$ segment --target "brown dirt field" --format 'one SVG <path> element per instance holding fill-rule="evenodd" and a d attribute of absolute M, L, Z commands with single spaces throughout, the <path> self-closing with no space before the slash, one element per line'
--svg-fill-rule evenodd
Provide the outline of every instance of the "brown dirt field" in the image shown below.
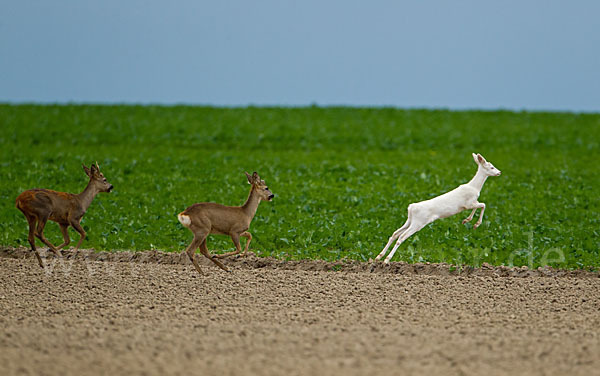
<path fill-rule="evenodd" d="M 600 374 L 600 279 L 596 272 L 515 269 L 490 267 L 456 269 L 446 265 L 412 265 L 397 263 L 387 267 L 375 263 L 303 261 L 289 262 L 250 256 L 224 261 L 233 271 L 227 274 L 205 260 L 201 263 L 206 275 L 201 277 L 181 255 L 156 252 L 122 253 L 66 252 L 61 264 L 48 254 L 48 269 L 42 270 L 26 249 L 2 248 L 0 254 L 0 375 L 167 374 L 242 375 L 339 375 L 392 374 L 415 375 L 587 375 Z"/>

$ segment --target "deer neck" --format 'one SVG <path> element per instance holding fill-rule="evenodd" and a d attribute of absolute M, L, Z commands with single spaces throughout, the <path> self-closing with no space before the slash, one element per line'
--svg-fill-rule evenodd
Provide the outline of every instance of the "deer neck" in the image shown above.
<path fill-rule="evenodd" d="M 488 176 L 484 172 L 482 167 L 480 165 L 475 175 L 468 184 L 469 185 L 476 189 L 479 193 L 480 192 Z"/>
<path fill-rule="evenodd" d="M 83 211 L 86 212 L 94 198 L 99 192 L 93 185 L 91 179 L 85 189 L 81 193 L 77 195 L 81 204 Z"/>
<path fill-rule="evenodd" d="M 242 207 L 243 212 L 252 220 L 257 210 L 260 200 L 259 196 L 255 188 L 253 187 L 252 187 L 246 202 L 245 203 Z"/>

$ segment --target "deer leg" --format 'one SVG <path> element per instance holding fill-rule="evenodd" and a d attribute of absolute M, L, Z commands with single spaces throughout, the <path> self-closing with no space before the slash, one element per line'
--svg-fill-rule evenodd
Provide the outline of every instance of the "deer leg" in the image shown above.
<path fill-rule="evenodd" d="M 75 248 L 75 251 L 77 251 L 86 236 L 86 232 L 85 231 L 80 224 L 79 221 L 73 220 L 75 221 L 71 221 L 71 226 L 80 234 L 80 238 Z"/>
<path fill-rule="evenodd" d="M 221 254 L 215 255 L 212 257 L 219 258 L 223 258 L 235 255 L 240 253 L 241 251 L 241 247 L 239 239 L 240 238 L 240 234 L 235 233 L 231 233 L 230 236 L 236 248 L 236 251 L 229 252 Z"/>
<path fill-rule="evenodd" d="M 402 242 L 403 242 L 413 234 L 421 229 L 426 225 L 423 225 L 411 224 L 408 229 L 404 231 L 398 239 L 395 245 L 390 253 L 387 257 L 383 263 L 388 264 L 398 248 Z"/>
<path fill-rule="evenodd" d="M 252 239 L 252 235 L 249 232 L 245 231 L 245 232 L 240 235 L 240 236 L 245 237 L 247 238 L 246 245 L 244 250 L 242 253 L 242 255 L 245 255 L 249 248 L 250 243 Z"/>
<path fill-rule="evenodd" d="M 68 224 L 59 224 L 61 232 L 62 232 L 64 242 L 56 248 L 60 250 L 61 249 L 69 244 L 70 244 L 70 239 L 68 233 Z"/>
<path fill-rule="evenodd" d="M 193 264 L 195 268 L 201 275 L 205 275 L 202 271 L 197 261 L 194 256 L 195 250 L 199 247 L 202 242 L 206 242 L 206 238 L 208 234 L 204 234 L 199 236 L 195 235 L 193 240 L 189 246 L 187 247 L 185 251 L 188 257 Z"/>
<path fill-rule="evenodd" d="M 462 221 L 462 225 L 463 224 L 470 222 L 472 220 L 477 209 L 477 208 L 478 207 L 474 208 L 469 216 Z"/>
<path fill-rule="evenodd" d="M 475 223 L 473 228 L 475 229 L 479 227 L 479 225 L 481 225 L 483 218 L 484 213 L 486 206 L 484 203 L 478 203 L 478 207 L 482 208 L 481 209 L 481 210 L 478 221 Z"/>
<path fill-rule="evenodd" d="M 394 240 L 395 241 L 403 232 L 407 231 L 406 230 L 410 225 L 410 216 L 405 223 L 401 228 L 397 229 L 389 239 L 388 242 L 384 248 L 380 253 L 375 259 L 375 260 L 379 260 L 384 257 L 388 249 Z"/>
<path fill-rule="evenodd" d="M 212 261 L 219 267 L 225 271 L 229 272 L 229 269 L 222 264 L 215 256 L 210 255 L 210 254 L 207 247 L 206 240 L 205 238 L 204 240 L 200 245 L 200 250 L 203 255 Z"/>
<path fill-rule="evenodd" d="M 61 257 L 62 257 L 60 250 L 59 250 L 51 243 L 46 239 L 43 233 L 44 228 L 47 221 L 47 218 L 39 218 L 35 234 L 41 241 L 49 247 L 56 256 Z"/>
<path fill-rule="evenodd" d="M 32 216 L 32 217 L 27 216 L 27 220 L 29 225 L 29 229 L 28 240 L 32 248 L 33 253 L 34 252 L 40 266 L 40 267 L 44 268 L 44 264 L 43 263 L 39 253 L 35 245 L 35 234 L 36 222 L 36 218 Z"/>

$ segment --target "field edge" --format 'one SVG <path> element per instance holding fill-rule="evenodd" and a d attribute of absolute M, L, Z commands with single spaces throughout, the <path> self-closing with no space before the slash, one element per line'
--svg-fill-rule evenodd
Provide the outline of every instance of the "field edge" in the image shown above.
<path fill-rule="evenodd" d="M 225 259 L 224 263 L 231 268 L 240 269 L 259 269 L 346 272 L 367 273 L 382 273 L 404 275 L 416 275 L 492 277 L 559 277 L 582 278 L 600 278 L 598 271 L 557 269 L 548 266 L 543 268 L 530 269 L 526 266 L 519 267 L 495 266 L 485 263 L 478 267 L 466 265 L 453 265 L 445 263 L 423 263 L 391 262 L 388 266 L 381 262 L 363 262 L 355 260 L 342 260 L 329 262 L 322 260 L 286 260 L 269 257 L 259 257 L 251 252 L 244 256 L 238 255 Z M 62 250 L 64 261 L 78 260 L 108 262 L 151 263 L 173 265 L 192 264 L 184 253 L 165 252 L 156 250 L 144 251 L 121 251 L 117 252 L 97 251 L 93 249 L 81 249 L 77 251 L 71 250 Z M 0 258 L 27 259 L 34 259 L 33 252 L 27 248 L 21 247 L 0 246 Z M 52 271 L 56 263 L 61 261 L 51 253 L 47 253 L 45 249 L 41 249 L 40 253 L 46 265 L 52 264 Z M 215 267 L 210 261 L 198 254 L 197 257 L 201 264 L 209 268 Z"/>

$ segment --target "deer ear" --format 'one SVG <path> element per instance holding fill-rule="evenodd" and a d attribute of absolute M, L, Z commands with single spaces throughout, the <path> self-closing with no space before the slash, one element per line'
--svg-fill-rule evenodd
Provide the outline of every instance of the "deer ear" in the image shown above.
<path fill-rule="evenodd" d="M 88 177 L 91 177 L 91 172 L 89 168 L 87 167 L 82 163 L 82 166 L 84 171 Z"/>
<path fill-rule="evenodd" d="M 249 184 L 252 184 L 252 177 L 249 173 L 245 172 Z"/>
<path fill-rule="evenodd" d="M 92 174 L 93 174 L 97 173 L 98 169 L 97 169 L 96 165 L 92 164 L 90 169 L 91 173 Z"/>
<path fill-rule="evenodd" d="M 481 154 L 477 154 L 477 158 L 479 163 L 482 164 L 486 163 L 486 161 L 485 159 Z"/>
<path fill-rule="evenodd" d="M 478 154 L 472 153 L 472 156 L 475 162 L 475 163 L 479 164 L 478 158 L 477 155 Z"/>

